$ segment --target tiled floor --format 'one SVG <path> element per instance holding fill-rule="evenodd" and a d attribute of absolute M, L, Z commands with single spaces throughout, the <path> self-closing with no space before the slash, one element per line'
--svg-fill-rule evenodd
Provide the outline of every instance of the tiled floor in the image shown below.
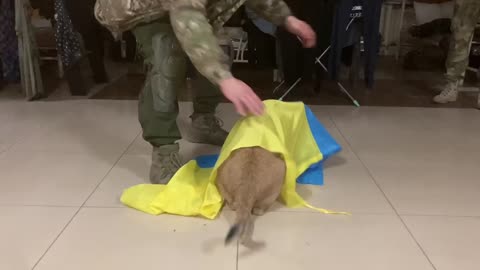
<path fill-rule="evenodd" d="M 478 270 L 480 263 L 480 166 L 480 111 L 470 109 L 365 108 L 316 106 L 312 108 L 322 122 L 344 147 L 344 151 L 326 163 L 326 185 L 322 187 L 299 186 L 300 193 L 316 206 L 352 212 L 353 216 L 329 216 L 303 209 L 287 209 L 280 206 L 257 221 L 254 236 L 260 245 L 255 249 L 224 247 L 222 241 L 234 213 L 226 211 L 216 221 L 172 216 L 151 216 L 123 207 L 118 200 L 122 190 L 130 186 L 147 181 L 150 148 L 142 139 L 137 121 L 135 101 L 84 100 L 31 103 L 0 99 L 0 240 L 0 270 L 54 270 L 209 269 L 254 269 L 405 270 Z M 219 148 L 182 142 L 182 155 L 186 160 L 201 153 L 216 153 Z M 227 128 L 231 128 L 236 118 L 231 106 L 223 103 L 218 110 Z M 181 105 L 180 127 L 185 131 L 189 105 Z"/>

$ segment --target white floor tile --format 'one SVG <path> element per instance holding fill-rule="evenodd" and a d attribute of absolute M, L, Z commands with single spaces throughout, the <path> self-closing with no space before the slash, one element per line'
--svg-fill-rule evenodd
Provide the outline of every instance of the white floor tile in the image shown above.
<path fill-rule="evenodd" d="M 0 207 L 0 240 L 0 269 L 11 270 L 30 270 L 41 257 L 66 225 L 78 208 L 70 208 L 62 207 L 58 208 L 52 207 Z"/>
<path fill-rule="evenodd" d="M 43 153 L 41 152 L 20 152 L 8 151 L 0 156 L 0 205 L 42 205 L 65 206 L 81 206 L 101 180 L 114 165 L 115 159 L 105 160 L 91 155 L 73 154 Z"/>
<path fill-rule="evenodd" d="M 123 207 L 120 198 L 124 190 L 135 185 L 147 183 L 149 182 L 149 172 L 151 160 L 150 156 L 144 155 L 124 155 L 107 176 L 87 202 L 85 206 L 104 207 Z"/>
<path fill-rule="evenodd" d="M 336 211 L 344 211 L 352 213 L 385 214 L 394 214 L 393 210 L 382 192 L 377 186 L 361 163 L 355 156 L 348 154 L 340 154 L 327 161 L 324 170 L 324 180 L 325 184 L 323 186 L 297 185 L 297 191 L 305 200 L 314 206 Z M 314 211 L 307 208 L 290 209 L 281 206 L 280 211 Z"/>
<path fill-rule="evenodd" d="M 93 103 L 85 101 L 79 105 L 72 105 L 72 108 L 64 112 L 67 114 L 63 120 L 53 125 L 46 131 L 31 137 L 21 143 L 14 146 L 13 149 L 20 151 L 41 151 L 71 153 L 82 153 L 94 155 L 111 156 L 119 157 L 130 145 L 140 132 L 137 116 L 135 103 L 129 102 L 116 102 L 118 103 L 105 102 Z"/>
<path fill-rule="evenodd" d="M 0 153 L 1 153 L 7 150 L 11 145 L 9 144 L 1 144 L 0 142 Z"/>
<path fill-rule="evenodd" d="M 88 206 L 99 206 L 114 207 L 122 205 L 119 200 L 121 195 L 125 189 L 138 184 L 149 183 L 149 173 L 151 162 L 151 150 L 148 150 L 148 154 L 129 154 L 123 156 L 98 188 L 87 203 Z M 220 152 L 220 148 L 218 147 L 207 145 L 192 144 L 182 140 L 180 143 L 180 154 L 183 161 L 186 162 L 202 155 L 216 154 Z"/>
<path fill-rule="evenodd" d="M 37 135 L 40 133 L 44 132 L 52 125 L 64 118 L 64 112 L 62 113 L 61 107 L 54 104 L 47 104 L 42 102 L 38 103 L 31 103 L 22 101 L 20 102 L 3 102 L 0 106 L 0 122 L 1 126 L 0 131 L 0 151 L 27 138 Z"/>
<path fill-rule="evenodd" d="M 131 155 L 151 155 L 152 150 L 152 146 L 146 141 L 143 138 L 140 134 L 129 147 L 127 151 L 126 150 L 126 154 Z"/>
<path fill-rule="evenodd" d="M 305 213 L 271 213 L 258 219 L 256 223 L 253 240 L 266 244 L 264 248 L 254 251 L 241 247 L 239 253 L 239 270 L 246 269 L 275 269 L 279 270 L 288 269 L 319 269 L 342 270 L 360 269 L 371 270 L 402 270 L 406 269 L 415 270 L 434 270 L 396 216 L 355 215 L 351 217 L 337 216 L 329 216 Z"/>
<path fill-rule="evenodd" d="M 352 217 L 323 215 L 304 209 L 289 209 L 279 206 L 265 216 L 258 219 L 254 238 L 267 244 L 263 249 L 247 250 L 242 247 L 239 254 L 239 269 L 304 269 L 433 270 L 429 262 L 396 215 L 390 205 L 399 213 L 437 270 L 477 269 L 480 237 L 477 231 L 480 226 L 480 190 L 478 159 L 480 152 L 480 114 L 475 110 L 453 109 L 438 109 L 323 106 L 311 106 L 312 110 L 344 150 L 325 164 L 325 186 L 299 186 L 299 193 L 314 206 L 353 213 Z M 148 183 L 151 146 L 143 140 L 137 117 L 137 101 L 83 100 L 35 102 L 0 100 L 0 239 L 5 240 L 0 243 L 0 269 L 17 270 L 30 270 L 87 198 L 86 206 L 66 229 L 35 270 L 116 269 L 236 269 L 237 247 L 223 247 L 223 238 L 234 215 L 228 211 L 215 221 L 166 215 L 156 217 L 123 207 L 119 200 L 124 189 L 140 183 Z M 203 154 L 214 154 L 220 151 L 219 147 L 191 144 L 181 139 L 181 156 L 185 162 Z M 220 104 L 217 113 L 228 131 L 239 117 L 231 104 Z M 181 103 L 180 107 L 179 128 L 187 133 L 192 103 Z"/>
<path fill-rule="evenodd" d="M 420 244 L 432 262 L 435 266 L 437 270 L 455 270 L 459 269 L 466 270 L 475 270 L 479 269 L 480 261 L 479 253 L 480 247 L 480 219 L 478 218 L 419 216 L 408 216 L 403 218 L 414 236 Z"/>
<path fill-rule="evenodd" d="M 433 159 L 439 157 L 460 156 L 471 154 L 479 155 L 480 151 L 478 140 L 480 136 L 480 115 L 473 110 L 466 110 L 446 109 L 446 110 L 403 108 L 368 108 L 354 109 L 346 107 L 339 107 L 329 109 L 336 125 L 360 157 L 366 154 L 383 154 L 394 159 L 397 155 L 414 157 L 419 154 L 424 158 Z"/>
<path fill-rule="evenodd" d="M 323 126 L 327 128 L 331 128 L 335 126 L 331 118 L 330 111 L 331 106 L 329 106 L 309 105 L 309 107 Z"/>
<path fill-rule="evenodd" d="M 480 188 L 478 159 L 460 158 L 453 157 L 449 158 L 432 160 L 412 157 L 403 159 L 391 159 L 383 155 L 368 155 L 362 159 L 382 189 L 400 214 L 468 216 L 480 216 Z"/>
<path fill-rule="evenodd" d="M 122 270 L 141 269 L 145 270 L 170 269 L 204 269 L 213 270 L 218 269 L 232 270 L 236 269 L 236 247 L 224 247 L 223 238 L 228 228 L 228 223 L 223 216 L 213 222 L 201 219 L 170 216 L 151 216 L 128 209 L 115 209 L 86 208 L 80 211 L 73 221 L 34 270 L 82 270 L 86 269 L 97 270 L 111 269 Z"/>

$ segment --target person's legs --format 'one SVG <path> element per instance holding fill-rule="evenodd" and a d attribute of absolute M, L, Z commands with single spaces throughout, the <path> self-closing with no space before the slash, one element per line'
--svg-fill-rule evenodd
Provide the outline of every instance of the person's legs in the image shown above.
<path fill-rule="evenodd" d="M 450 44 L 449 52 L 446 63 L 446 78 L 447 82 L 443 91 L 438 95 L 434 97 L 434 102 L 439 103 L 446 103 L 456 101 L 458 94 L 458 88 L 459 84 L 464 78 L 469 59 L 469 54 L 470 44 L 474 31 L 475 27 L 480 16 L 480 1 L 476 0 L 457 0 L 455 6 L 455 13 L 452 22 L 452 34 Z"/>
<path fill-rule="evenodd" d="M 191 131 L 186 138 L 189 141 L 195 143 L 202 143 L 222 146 L 228 136 L 228 132 L 227 132 L 221 128 L 222 124 L 220 120 L 215 117 L 215 112 L 218 105 L 222 99 L 222 95 L 220 89 L 200 74 L 197 73 L 194 80 L 193 105 L 194 112 L 191 116 L 192 122 L 192 126 Z"/>
<path fill-rule="evenodd" d="M 222 95 L 220 89 L 209 81 L 203 76 L 197 72 L 196 77 L 194 81 L 193 102 L 193 108 L 195 114 L 214 114 L 216 109 L 216 108 L 222 99 Z"/>
<path fill-rule="evenodd" d="M 299 55 L 301 55 L 301 51 L 302 49 L 300 43 L 295 36 L 290 33 L 284 29 L 280 28 L 277 36 L 279 40 L 281 48 L 282 61 L 283 69 L 283 73 L 285 81 L 285 85 L 290 86 L 294 83 L 302 76 L 303 70 L 301 64 L 303 60 Z"/>
<path fill-rule="evenodd" d="M 185 79 L 186 65 L 185 56 L 173 33 L 170 25 L 159 23 L 154 23 L 138 27 L 133 31 L 149 70 L 145 84 L 140 96 L 139 105 L 139 118 L 143 133 L 143 138 L 151 144 L 154 148 L 152 156 L 152 165 L 150 173 L 150 178 L 152 183 L 166 184 L 177 170 L 180 166 L 178 152 L 179 148 L 175 142 L 181 138 L 181 137 L 176 121 L 178 114 L 178 105 L 176 96 L 176 92 L 182 85 Z"/>
<path fill-rule="evenodd" d="M 108 83 L 108 78 L 104 61 L 104 41 L 103 37 L 102 28 L 98 25 L 93 25 L 86 31 L 82 31 L 81 34 L 84 41 L 85 47 L 89 52 L 88 56 L 90 65 L 95 83 Z"/>
<path fill-rule="evenodd" d="M 103 28 L 94 16 L 94 12 L 95 0 L 84 0 L 80 1 L 76 0 L 67 0 L 65 3 L 69 16 L 76 31 L 80 33 L 84 42 L 85 47 L 89 52 L 88 56 L 95 83 L 107 83 L 108 78 L 104 62 L 104 47 Z"/>

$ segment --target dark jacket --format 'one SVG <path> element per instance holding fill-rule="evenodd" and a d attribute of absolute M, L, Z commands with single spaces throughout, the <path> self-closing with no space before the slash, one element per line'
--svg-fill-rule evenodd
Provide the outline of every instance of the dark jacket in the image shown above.
<path fill-rule="evenodd" d="M 339 70 L 342 57 L 343 48 L 348 45 L 350 33 L 346 31 L 347 26 L 351 19 L 352 7 L 359 5 L 363 6 L 362 14 L 363 32 L 361 33 L 364 39 L 365 57 L 365 77 L 366 83 L 369 88 L 373 87 L 374 81 L 374 76 L 379 49 L 381 40 L 379 31 L 381 11 L 383 2 L 383 0 L 339 0 L 336 5 L 331 42 L 332 48 L 330 54 L 329 69 L 332 79 L 338 79 Z"/>

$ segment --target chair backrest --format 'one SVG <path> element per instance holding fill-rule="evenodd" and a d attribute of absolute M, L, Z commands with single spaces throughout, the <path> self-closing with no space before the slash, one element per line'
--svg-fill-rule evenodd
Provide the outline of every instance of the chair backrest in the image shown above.
<path fill-rule="evenodd" d="M 248 35 L 242 28 L 238 27 L 224 27 L 223 32 L 226 36 L 228 36 L 233 46 L 233 62 L 236 63 L 248 63 L 248 60 L 246 58 L 245 53 L 247 50 L 248 39 Z"/>

